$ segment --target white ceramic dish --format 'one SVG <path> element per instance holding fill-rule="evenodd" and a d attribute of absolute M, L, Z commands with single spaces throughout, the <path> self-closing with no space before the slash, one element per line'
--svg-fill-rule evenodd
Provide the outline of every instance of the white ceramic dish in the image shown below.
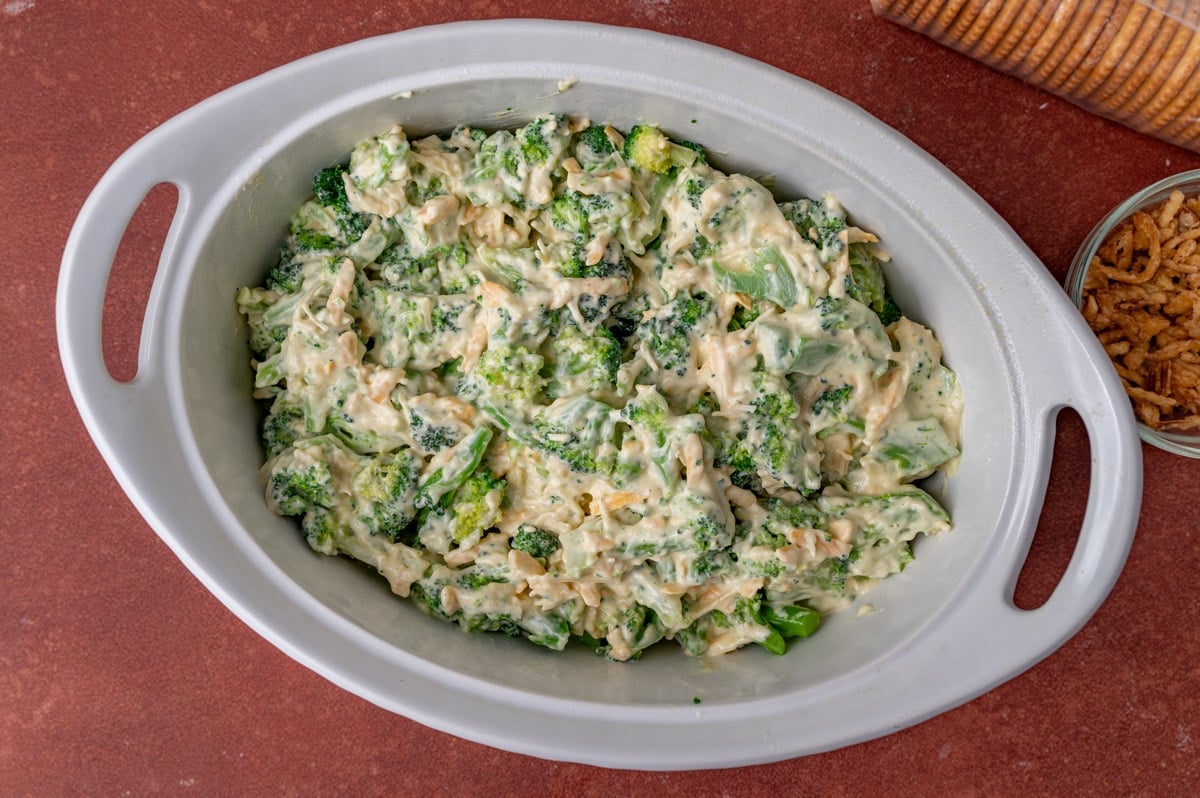
<path fill-rule="evenodd" d="M 116 162 L 83 206 L 64 253 L 58 297 L 58 328 L 63 366 L 82 417 L 118 480 L 159 535 L 222 602 L 272 643 L 337 684 L 381 706 L 458 736 L 539 757 L 638 769 L 712 768 L 765 762 L 828 750 L 898 730 L 967 701 L 1030 667 L 1078 631 L 1106 596 L 1124 563 L 1141 502 L 1140 448 L 1130 407 L 1097 341 L 1051 276 L 995 213 L 945 169 L 898 134 L 846 101 L 761 63 L 693 42 L 634 30 L 568 23 L 505 21 L 440 26 L 371 39 L 304 59 L 214 96 L 147 135 Z M 937 488 L 957 521 L 956 532 L 918 546 L 916 563 L 868 596 L 875 613 L 857 618 L 854 607 L 829 619 L 818 635 L 777 658 L 753 648 L 713 661 L 690 659 L 670 645 L 633 664 L 614 665 L 580 649 L 557 654 L 506 637 L 465 635 L 390 595 L 385 583 L 352 563 L 313 555 L 291 524 L 266 512 L 258 482 L 257 409 L 249 398 L 250 374 L 233 292 L 264 277 L 286 224 L 318 168 L 343 158 L 357 140 L 399 121 L 413 132 L 440 132 L 460 123 L 505 127 L 550 109 L 626 126 L 644 119 L 706 145 L 721 167 L 774 176 L 781 195 L 833 192 L 895 253 L 888 277 L 902 307 L 937 330 L 966 391 L 965 452 L 959 472 Z M 1094 456 L 1087 508 L 1077 546 L 1061 583 L 1040 609 L 1021 612 L 1010 601 L 1042 504 L 1057 411 L 1073 407 L 1084 419 Z M 126 223 L 151 186 L 175 183 L 180 197 L 149 300 L 136 379 L 117 384 L 102 367 L 100 321 L 106 278 Z"/>

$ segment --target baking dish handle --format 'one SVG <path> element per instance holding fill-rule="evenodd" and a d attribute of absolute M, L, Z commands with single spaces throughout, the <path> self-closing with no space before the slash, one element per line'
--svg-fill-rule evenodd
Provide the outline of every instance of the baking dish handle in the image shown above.
<path fill-rule="evenodd" d="M 960 631 L 978 652 L 991 651 L 997 661 L 1004 661 L 1012 641 L 1020 641 L 1022 650 L 1036 650 L 1045 657 L 1080 630 L 1104 601 L 1121 572 L 1133 540 L 1140 512 L 1142 488 L 1141 446 L 1132 410 L 1115 373 L 1066 362 L 1042 379 L 1028 381 L 1028 428 L 1031 432 L 1025 453 L 1025 468 L 1043 476 L 1031 482 L 1013 510 L 1019 532 L 1006 538 L 995 555 L 1004 567 L 989 568 L 980 578 L 993 583 L 974 593 L 977 605 L 958 617 L 967 621 Z M 1091 449 L 1091 465 L 1086 506 L 1077 541 L 1064 573 L 1048 599 L 1041 606 L 1029 610 L 1016 607 L 1013 601 L 1016 584 L 1037 528 L 1044 500 L 1053 452 L 1057 415 L 1065 408 L 1074 409 L 1083 420 Z M 1107 357 L 1091 333 L 1068 324 L 1058 333 L 1065 339 L 1074 338 L 1080 347 L 1099 350 L 1090 362 L 1107 362 Z M 1074 349 L 1068 345 L 1047 358 L 1051 360 Z"/>
<path fill-rule="evenodd" d="M 61 362 L 68 384 L 84 422 L 107 460 L 115 466 L 110 450 L 132 427 L 151 428 L 155 417 L 166 412 L 162 394 L 162 370 L 157 364 L 165 343 L 160 333 L 163 302 L 157 299 L 171 284 L 172 274 L 180 260 L 178 255 L 180 232 L 188 227 L 196 181 L 164 176 L 165 172 L 187 171 L 179 156 L 179 139 L 154 132 L 140 140 L 117 159 L 99 181 L 81 208 L 64 248 L 56 295 L 56 326 Z M 164 241 L 148 300 L 138 346 L 136 375 L 126 383 L 113 379 L 105 364 L 102 341 L 102 318 L 108 283 L 119 246 L 132 217 L 152 188 L 163 183 L 172 185 L 178 190 L 175 212 Z"/>

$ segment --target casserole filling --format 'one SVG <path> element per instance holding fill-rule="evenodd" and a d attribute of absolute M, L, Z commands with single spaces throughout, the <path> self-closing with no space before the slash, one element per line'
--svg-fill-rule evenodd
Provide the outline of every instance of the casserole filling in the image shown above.
<path fill-rule="evenodd" d="M 553 114 L 514 130 L 459 129 L 413 140 L 398 126 L 357 146 L 348 161 L 317 174 L 313 195 L 295 214 L 278 263 L 263 286 L 242 288 L 236 302 L 248 324 L 257 398 L 264 403 L 265 497 L 273 512 L 298 518 L 314 550 L 364 561 L 426 611 L 473 631 L 502 631 L 560 651 L 573 639 L 615 660 L 630 660 L 660 640 L 674 640 L 691 655 L 721 654 L 755 642 L 775 653 L 817 629 L 821 617 L 911 562 L 914 537 L 946 531 L 951 521 L 935 499 L 915 484 L 958 457 L 963 394 L 932 332 L 901 314 L 887 292 L 877 238 L 852 224 L 834 196 L 778 201 L 760 181 L 715 169 L 702 149 L 643 124 L 627 132 Z"/>

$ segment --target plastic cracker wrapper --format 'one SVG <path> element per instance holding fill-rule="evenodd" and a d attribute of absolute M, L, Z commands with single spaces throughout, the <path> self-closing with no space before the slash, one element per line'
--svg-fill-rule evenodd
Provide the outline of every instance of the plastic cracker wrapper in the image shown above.
<path fill-rule="evenodd" d="M 1200 152 L 1200 4 L 1200 0 L 870 0 L 876 14 L 922 33 L 945 45 L 1064 98 L 1088 110 L 1168 142 Z"/>

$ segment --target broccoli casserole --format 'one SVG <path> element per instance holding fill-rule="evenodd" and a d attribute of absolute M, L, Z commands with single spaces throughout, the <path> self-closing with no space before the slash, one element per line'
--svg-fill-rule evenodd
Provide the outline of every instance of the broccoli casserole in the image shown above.
<path fill-rule="evenodd" d="M 242 288 L 236 302 L 248 324 L 257 398 L 264 402 L 265 499 L 275 513 L 296 517 L 314 550 L 364 561 L 425 611 L 473 631 L 501 631 L 560 651 L 573 640 L 616 660 L 630 660 L 660 640 L 673 640 L 691 655 L 719 655 L 755 642 L 774 653 L 816 630 L 822 616 L 911 562 L 914 537 L 946 531 L 951 519 L 934 498 L 915 484 L 958 456 L 963 395 L 933 333 L 902 314 L 887 292 L 877 237 L 853 225 L 834 196 L 779 201 L 760 181 L 715 169 L 702 149 L 646 124 L 622 131 L 550 114 L 514 130 L 460 129 L 412 140 L 400 126 L 359 143 L 346 162 L 319 172 L 311 198 L 297 210 L 278 262 L 263 286 Z"/>

